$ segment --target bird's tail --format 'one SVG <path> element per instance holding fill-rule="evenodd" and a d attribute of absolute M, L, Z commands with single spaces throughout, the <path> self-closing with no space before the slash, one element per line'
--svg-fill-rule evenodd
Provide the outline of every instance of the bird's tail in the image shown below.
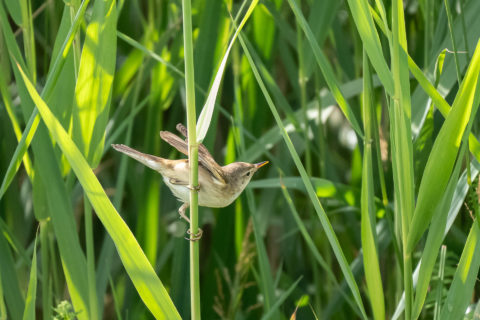
<path fill-rule="evenodd" d="M 162 158 L 140 152 L 125 145 L 121 144 L 112 144 L 112 147 L 116 150 L 123 153 L 140 162 L 146 166 L 154 170 L 158 171 L 162 171 L 164 159 Z"/>

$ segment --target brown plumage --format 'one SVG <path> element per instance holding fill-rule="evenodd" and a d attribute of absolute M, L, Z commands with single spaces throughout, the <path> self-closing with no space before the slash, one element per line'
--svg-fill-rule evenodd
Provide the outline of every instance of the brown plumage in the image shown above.
<path fill-rule="evenodd" d="M 203 144 L 199 144 L 198 153 L 199 167 L 198 172 L 199 178 L 198 205 L 208 207 L 224 207 L 229 205 L 239 196 L 251 179 L 253 175 L 261 166 L 265 165 L 268 161 L 253 164 L 242 162 L 237 162 L 224 166 L 220 166 L 213 158 L 208 150 Z M 143 153 L 124 145 L 118 144 L 113 144 L 112 148 L 129 156 L 161 174 L 165 183 L 176 197 L 184 203 L 179 209 L 179 213 L 185 220 L 189 221 L 188 217 L 184 214 L 189 205 L 189 196 L 190 192 L 189 179 L 189 166 L 188 159 L 171 160 Z M 183 139 L 172 133 L 167 131 L 160 131 L 161 138 L 182 153 L 188 156 L 188 141 Z M 187 138 L 187 130 L 182 124 L 178 124 L 175 128 Z"/>

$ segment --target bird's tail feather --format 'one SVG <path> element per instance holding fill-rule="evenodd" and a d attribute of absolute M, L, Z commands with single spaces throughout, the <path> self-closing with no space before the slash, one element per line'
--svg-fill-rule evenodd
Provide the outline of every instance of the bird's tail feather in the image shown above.
<path fill-rule="evenodd" d="M 162 167 L 163 158 L 158 157 L 140 152 L 125 145 L 121 144 L 112 144 L 112 147 L 116 150 L 123 153 L 140 162 L 150 168 L 157 171 L 161 171 Z"/>

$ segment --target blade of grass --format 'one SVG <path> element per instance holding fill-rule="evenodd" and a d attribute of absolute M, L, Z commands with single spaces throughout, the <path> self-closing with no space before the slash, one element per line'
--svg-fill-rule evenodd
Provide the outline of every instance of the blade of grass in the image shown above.
<path fill-rule="evenodd" d="M 4 39 L 1 26 L 0 27 L 0 68 L 4 71 L 0 73 L 0 93 L 2 97 L 4 107 L 10 119 L 11 124 L 16 137 L 18 142 L 22 139 L 22 134 L 19 122 L 13 108 L 12 109 L 13 104 L 11 95 L 8 89 L 8 84 L 10 81 L 11 75 L 11 71 L 9 66 L 8 51 Z M 32 179 L 33 177 L 33 171 L 32 164 L 29 155 L 25 154 L 23 158 L 24 166 L 28 175 Z M 0 198 L 2 198 L 1 194 L 4 192 L 0 191 Z"/>
<path fill-rule="evenodd" d="M 314 241 L 308 233 L 307 229 L 300 216 L 296 209 L 292 199 L 281 177 L 279 182 L 281 187 L 282 192 L 298 227 L 301 233 L 303 238 L 313 255 L 316 260 L 320 266 L 326 273 L 328 277 L 337 288 L 339 285 L 332 270 L 332 269 L 321 255 L 319 251 L 315 245 Z M 345 294 L 341 289 L 340 292 L 351 307 L 357 314 L 357 316 L 361 317 L 360 312 L 355 304 L 351 301 L 350 297 Z"/>
<path fill-rule="evenodd" d="M 465 169 L 460 178 L 456 184 L 455 190 L 453 196 L 449 209 L 447 217 L 445 231 L 443 232 L 443 236 L 442 241 L 444 241 L 458 215 L 461 211 L 461 207 L 464 205 L 464 201 L 468 191 L 470 187 L 467 180 L 467 170 Z M 402 297 L 397 305 L 396 309 L 392 317 L 392 320 L 399 319 L 402 312 L 404 308 L 404 297 Z M 471 163 L 470 173 L 471 172 L 472 179 L 475 179 L 478 173 L 480 168 L 480 164 L 475 161 Z M 416 283 L 420 267 L 420 261 L 415 268 L 414 277 L 414 286 Z"/>
<path fill-rule="evenodd" d="M 298 66 L 297 71 L 298 93 L 297 92 L 299 104 L 302 111 L 302 120 L 303 128 L 302 132 L 304 137 L 305 143 L 304 157 L 306 170 L 309 175 L 312 175 L 312 157 L 310 143 L 308 143 L 310 126 L 308 121 L 307 110 L 307 79 L 308 81 L 307 73 L 312 71 L 312 67 L 308 72 L 306 68 L 304 42 L 302 30 L 298 17 L 295 25 L 296 29 L 297 61 Z M 269 79 L 262 76 L 267 84 L 270 82 Z M 298 0 L 298 4 L 301 6 L 302 2 Z M 306 210 L 311 212 L 311 208 Z"/>
<path fill-rule="evenodd" d="M 426 77 L 421 70 L 409 56 L 409 68 L 413 75 L 422 87 L 445 118 L 447 117 L 451 109 L 449 105 L 446 101 L 435 88 Z M 480 160 L 480 144 L 476 137 L 472 133 L 469 136 L 469 149 L 477 160 Z"/>
<path fill-rule="evenodd" d="M 247 57 L 248 61 L 257 81 L 268 104 L 290 153 L 306 187 L 309 197 L 315 209 L 340 266 L 347 282 L 353 294 L 355 300 L 364 318 L 367 318 L 359 292 L 356 283 L 334 231 L 326 214 L 316 195 L 303 164 L 302 164 L 298 155 L 289 136 L 266 88 L 259 74 L 254 61 L 249 53 L 248 49 L 243 40 L 242 34 L 240 34 L 239 40 Z"/>
<path fill-rule="evenodd" d="M 394 84 L 391 71 L 389 69 L 383 54 L 379 36 L 375 28 L 374 22 L 369 8 L 368 1 L 348 0 L 351 15 L 352 15 L 357 30 L 362 40 L 362 42 L 371 62 L 373 67 L 376 71 L 386 91 L 392 96 L 394 92 Z"/>
<path fill-rule="evenodd" d="M 315 177 L 310 177 L 310 181 L 315 190 L 317 197 L 322 198 L 332 198 L 337 199 L 350 206 L 357 206 L 359 203 L 360 195 L 360 191 L 352 188 L 352 187 L 338 183 L 335 183 L 329 180 Z M 307 191 L 301 177 L 283 177 L 279 178 L 275 178 L 261 179 L 250 182 L 247 188 L 278 188 L 284 185 L 289 189 L 295 189 L 303 192 Z"/>
<path fill-rule="evenodd" d="M 72 133 L 73 141 L 79 146 L 89 163 L 94 168 L 98 165 L 103 151 L 105 135 L 105 128 L 108 120 L 110 101 L 116 58 L 116 22 L 117 22 L 115 1 L 108 0 L 94 2 L 92 18 L 86 30 L 86 36 L 82 51 L 78 76 L 75 91 L 75 105 L 73 110 Z"/>
<path fill-rule="evenodd" d="M 455 188 L 460 183 L 459 178 L 462 162 L 460 159 L 463 159 L 467 145 L 463 144 L 462 149 L 460 152 L 459 161 L 456 162 L 455 168 L 444 195 L 441 201 L 434 210 L 435 210 L 432 221 L 432 224 L 428 233 L 425 246 L 423 250 L 416 287 L 415 298 L 413 308 L 412 318 L 417 319 L 420 315 L 429 288 L 431 276 L 433 272 L 434 267 L 441 245 L 443 241 L 447 224 L 447 217 L 451 206 Z"/>
<path fill-rule="evenodd" d="M 328 319 L 333 318 L 336 313 L 345 308 L 344 304 L 344 299 L 340 297 L 345 293 L 340 293 L 339 290 L 342 290 L 346 292 L 349 290 L 348 285 L 345 279 L 343 279 L 340 285 L 340 289 L 335 291 L 332 297 L 326 306 L 324 314 L 324 318 Z M 390 245 L 392 239 L 392 235 L 387 226 L 387 222 L 383 219 L 378 222 L 376 231 L 377 235 L 379 248 L 378 249 L 380 254 L 384 253 Z M 354 276 L 358 281 L 362 281 L 364 276 L 363 263 L 363 252 L 361 251 L 350 264 L 350 267 Z"/>
<path fill-rule="evenodd" d="M 439 262 L 438 279 L 438 285 L 436 289 L 436 293 L 434 311 L 434 320 L 438 320 L 440 316 L 441 308 L 442 304 L 443 286 L 446 256 L 446 246 L 442 245 L 441 249 Z"/>
<path fill-rule="evenodd" d="M 318 64 L 327 83 L 329 88 L 342 111 L 352 127 L 359 136 L 362 137 L 363 133 L 354 114 L 343 93 L 340 88 L 338 81 L 335 77 L 333 70 L 318 44 L 313 33 L 295 1 L 293 0 L 288 0 L 290 6 L 296 17 L 297 21 L 302 28 L 312 49 L 313 53 Z"/>
<path fill-rule="evenodd" d="M 278 143 L 282 138 L 281 133 L 280 135 L 278 127 L 273 127 L 255 141 L 255 143 L 246 150 L 245 156 L 241 158 L 242 161 L 251 162 L 260 157 L 265 151 L 270 149 Z M 308 104 L 307 113 L 308 121 L 312 121 L 318 118 L 323 122 L 325 121 L 326 115 L 331 113 L 331 108 L 324 108 L 320 115 L 318 114 L 319 106 L 318 100 L 315 99 Z M 346 83 L 341 86 L 341 89 L 347 99 L 356 96 L 362 92 L 362 79 L 357 79 Z M 318 98 L 321 99 L 323 105 L 328 106 L 335 104 L 335 99 L 333 95 L 329 92 L 318 93 Z M 290 121 L 289 118 L 283 120 L 284 125 L 287 129 L 287 132 L 291 132 L 294 127 L 289 126 L 297 122 L 299 122 L 302 117 L 303 111 L 299 110 L 294 113 L 295 122 Z M 376 75 L 374 78 L 374 87 L 376 88 L 381 85 Z"/>
<path fill-rule="evenodd" d="M 72 205 L 63 179 L 61 175 L 60 168 L 49 136 L 45 127 L 42 123 L 37 130 L 37 139 L 32 140 L 32 145 L 35 158 L 35 168 L 43 170 L 35 170 L 43 181 L 48 181 L 48 192 L 44 192 L 48 206 L 62 260 L 62 265 L 67 282 L 69 293 L 75 309 L 80 311 L 78 315 L 79 319 L 87 319 L 89 313 L 88 298 L 85 275 L 86 267 L 86 263 L 76 231 L 76 225 Z M 25 120 L 31 115 L 34 109 L 34 105 L 25 86 L 22 76 L 15 66 L 14 71 L 19 95 L 22 102 L 22 110 Z M 39 191 L 35 189 L 34 194 Z"/>
<path fill-rule="evenodd" d="M 436 106 L 441 112 L 444 117 L 446 117 L 450 110 L 450 106 L 430 82 L 421 70 L 416 64 L 407 52 L 409 70 L 419 83 L 427 95 L 431 98 Z M 476 158 L 480 160 L 480 144 L 475 136 L 471 134 L 469 140 L 469 148 Z M 419 117 L 420 112 L 418 107 L 414 109 L 413 116 L 413 125 L 412 130 L 417 133 L 420 129 L 418 117 Z M 480 4 L 476 2 L 469 2 L 469 12 L 474 23 L 479 21 L 474 14 L 478 11 L 475 6 Z M 445 84 L 441 81 L 438 86 L 441 88 L 450 88 L 453 84 Z M 416 100 L 416 91 L 412 97 L 415 105 L 420 105 L 419 101 Z M 388 36 L 391 34 L 389 30 L 385 28 L 381 28 L 384 33 Z M 393 92 L 389 92 L 387 86 L 386 88 L 388 93 L 393 95 Z M 443 72 L 444 75 L 449 72 Z M 425 116 L 425 112 L 421 113 Z M 472 28 L 476 30 L 479 29 Z"/>
<path fill-rule="evenodd" d="M 439 2 L 435 13 L 440 17 L 436 22 L 437 26 L 435 35 L 432 39 L 432 49 L 428 53 L 430 57 L 430 63 L 424 67 L 427 77 L 432 78 L 435 71 L 435 59 L 438 54 L 446 48 L 451 48 L 451 39 L 447 29 L 448 21 L 444 8 L 440 6 L 443 2 Z M 468 42 L 470 47 L 476 43 L 480 34 L 480 21 L 478 18 L 478 13 L 480 9 L 480 2 L 474 1 L 469 1 L 466 5 L 464 12 L 465 21 L 469 28 L 468 38 L 457 37 L 457 44 L 459 48 L 466 48 Z M 428 104 L 428 96 L 423 93 L 419 86 L 414 92 L 412 98 L 413 103 L 416 107 L 412 112 L 412 122 L 414 125 L 412 128 L 416 134 L 423 123 Z M 456 75 L 454 59 L 447 59 L 445 65 L 445 69 L 439 83 L 438 89 L 442 96 L 447 96 L 451 90 L 456 88 L 455 85 L 459 83 Z M 463 29 L 460 17 L 458 15 L 453 24 L 453 31 L 454 35 L 461 35 Z M 472 54 L 459 54 L 460 70 L 465 71 L 467 63 Z"/>
<path fill-rule="evenodd" d="M 261 226 L 259 216 L 255 214 L 256 210 L 252 191 L 247 191 L 247 201 L 249 209 L 252 213 L 252 222 L 256 247 L 258 258 L 258 263 L 260 274 L 257 278 L 260 285 L 260 289 L 264 299 L 263 306 L 264 312 L 269 313 L 272 309 L 275 298 L 275 289 L 271 270 L 271 266 L 268 258 L 267 249 L 265 245 L 260 227 Z M 278 310 L 273 310 L 272 312 L 275 317 L 279 316 Z"/>
<path fill-rule="evenodd" d="M 21 68 L 17 65 L 27 88 L 51 134 L 60 147 L 72 167 L 97 215 L 116 244 L 117 250 L 128 274 L 145 304 L 156 318 L 179 319 L 179 315 L 160 280 L 156 275 L 154 271 L 130 230 L 111 203 L 84 157 L 39 95 Z"/>
<path fill-rule="evenodd" d="M 479 41 L 466 75 L 460 87 L 451 109 L 437 137 L 426 165 L 423 177 L 420 184 L 417 203 L 412 221 L 412 228 L 410 232 L 407 247 L 409 252 L 413 252 L 414 248 L 431 220 L 433 212 L 431 209 L 438 203 L 443 195 L 457 155 L 463 135 L 470 132 L 465 130 L 469 121 L 476 113 L 478 106 L 478 78 L 480 71 L 480 41 Z M 437 160 L 442 158 L 442 162 Z"/>
<path fill-rule="evenodd" d="M 248 39 L 245 39 L 245 42 L 249 49 L 251 53 L 253 58 L 257 61 L 259 61 L 259 65 L 257 66 L 262 77 L 264 79 L 274 98 L 276 103 L 279 107 L 286 115 L 287 119 L 295 126 L 296 130 L 302 130 L 299 124 L 301 122 L 295 118 L 295 114 L 287 99 L 283 96 L 282 91 L 278 86 L 274 78 L 270 73 L 265 65 L 261 63 L 260 58 L 254 47 Z"/>
<path fill-rule="evenodd" d="M 281 296 L 277 298 L 276 302 L 273 304 L 271 309 L 267 313 L 262 316 L 261 320 L 265 320 L 270 319 L 275 315 L 275 311 L 276 313 L 280 307 L 285 301 L 292 293 L 294 289 L 295 289 L 302 278 L 302 276 L 301 276 L 284 292 L 283 292 Z"/>
<path fill-rule="evenodd" d="M 256 253 L 258 257 L 257 262 L 259 274 L 254 276 L 257 278 L 258 288 L 262 297 L 263 301 L 262 305 L 263 313 L 269 313 L 275 300 L 275 284 L 272 273 L 273 266 L 270 263 L 264 238 L 265 236 L 265 219 L 261 219 L 266 215 L 258 215 L 257 212 L 265 212 L 261 209 L 257 208 L 252 190 L 246 190 L 247 206 L 250 213 L 251 224 L 254 235 Z M 246 104 L 242 101 L 242 94 L 238 91 L 242 90 L 240 74 L 236 74 L 235 82 L 236 92 L 236 99 L 233 122 L 237 124 L 238 128 L 233 125 L 231 130 L 232 134 L 232 138 L 229 144 L 232 153 L 228 155 L 226 161 L 231 162 L 236 161 L 236 154 L 241 154 L 245 152 L 245 140 L 247 132 L 241 124 L 246 121 L 243 108 Z M 237 252 L 239 257 L 242 255 L 245 232 L 245 225 L 247 218 L 242 201 L 236 201 L 235 214 L 235 240 L 239 246 Z M 240 63 L 238 50 L 235 50 L 234 60 L 238 63 Z M 278 310 L 273 310 L 272 315 L 277 318 L 281 316 Z M 238 69 L 234 68 L 235 72 L 238 73 Z M 235 21 L 231 22 L 235 25 Z"/>
<path fill-rule="evenodd" d="M 108 234 L 104 237 L 101 251 L 98 259 L 96 275 L 97 279 L 97 298 L 99 299 L 98 303 L 100 306 L 107 288 L 107 283 L 111 274 L 112 262 L 115 251 L 115 246 Z M 124 191 L 127 177 L 127 169 L 128 157 L 121 157 L 115 188 L 115 194 L 112 202 L 115 208 L 121 208 L 121 203 L 124 195 Z M 123 122 L 127 128 L 125 143 L 126 145 L 130 145 L 131 141 L 133 126 L 133 115 L 137 110 L 141 108 L 142 103 L 137 108 L 133 109 L 133 105 L 130 115 Z M 147 97 L 144 101 L 145 105 L 148 99 Z M 111 143 L 107 141 L 107 145 L 111 145 Z M 109 138 L 113 138 L 114 134 Z"/>
<path fill-rule="evenodd" d="M 453 281 L 448 291 L 447 297 L 442 308 L 440 319 L 459 319 L 463 317 L 472 295 L 473 290 L 480 265 L 480 243 L 479 239 L 480 235 L 480 228 L 477 212 L 477 217 L 473 222 L 459 262 L 459 264 L 456 270 Z"/>
<path fill-rule="evenodd" d="M 364 50 L 363 59 L 364 84 L 363 103 L 363 116 L 365 133 L 362 178 L 361 217 L 361 239 L 364 256 L 363 260 L 364 264 L 365 276 L 370 299 L 371 306 L 373 311 L 374 319 L 385 319 L 385 306 L 382 281 L 381 276 L 378 257 L 376 233 L 376 224 L 374 196 L 373 158 L 373 153 L 372 149 L 374 121 L 376 121 L 376 117 L 373 106 L 373 98 L 372 83 L 369 62 Z"/>
<path fill-rule="evenodd" d="M 211 84 L 218 66 L 218 62 L 224 54 L 226 45 L 231 37 L 229 17 L 225 13 L 232 10 L 232 5 L 231 1 L 224 1 L 208 0 L 197 7 L 199 8 L 208 8 L 208 10 L 199 10 L 199 14 L 198 34 L 195 43 L 194 60 L 196 73 L 196 84 L 202 88 L 207 89 Z M 196 103 L 203 104 L 206 102 L 197 95 L 199 99 Z"/>
<path fill-rule="evenodd" d="M 101 159 L 105 137 L 105 129 L 109 114 L 110 99 L 116 60 L 116 22 L 117 22 L 115 1 L 94 1 L 92 18 L 86 30 L 86 35 L 80 60 L 79 71 L 75 87 L 75 94 L 72 123 L 72 140 L 78 145 L 91 167 L 96 167 Z M 96 293 L 96 289 L 93 229 L 92 224 L 92 210 L 88 201 L 85 197 L 85 228 L 87 263 L 87 272 L 89 292 L 89 301 L 91 308 L 90 319 L 97 319 L 99 314 Z"/>
<path fill-rule="evenodd" d="M 52 260 L 50 257 L 52 254 L 49 250 L 49 243 L 48 236 L 52 233 L 51 226 L 51 222 L 47 221 L 40 221 L 39 226 L 40 240 L 40 245 L 41 273 L 41 280 L 42 307 L 42 311 L 43 319 L 52 319 L 52 308 L 51 308 L 53 299 L 52 284 L 52 278 L 48 270 L 51 270 Z"/>
<path fill-rule="evenodd" d="M 8 314 L 12 319 L 21 319 L 25 304 L 19 285 L 15 270 L 15 264 L 11 253 L 8 247 L 6 239 L 2 232 L 0 235 L 0 255 L 3 259 L 0 259 L 0 266 L 1 282 L 2 291 L 8 293 L 4 296 Z"/>
<path fill-rule="evenodd" d="M 205 137 L 211 122 L 212 117 L 216 99 L 218 92 L 230 51 L 239 33 L 252 13 L 256 6 L 259 0 L 253 0 L 250 5 L 246 13 L 235 32 L 223 57 L 217 72 L 213 83 L 208 95 L 207 99 L 198 119 L 197 135 L 197 139 L 200 144 Z"/>
<path fill-rule="evenodd" d="M 5 1 L 5 6 L 6 4 L 7 9 L 11 16 L 13 20 L 17 25 L 21 25 L 22 18 L 21 14 L 20 1 Z"/>
<path fill-rule="evenodd" d="M 413 296 L 412 271 L 411 252 L 407 250 L 407 241 L 410 230 L 410 224 L 415 206 L 414 193 L 413 150 L 411 131 L 411 109 L 410 90 L 407 54 L 407 46 L 403 6 L 403 2 L 398 0 L 394 0 L 392 4 L 392 40 L 391 45 L 392 65 L 391 69 L 394 83 L 394 89 L 393 102 L 390 107 L 390 111 L 392 127 L 390 134 L 395 198 L 395 207 L 396 219 L 401 226 L 401 234 L 403 254 L 403 276 L 405 295 L 405 318 L 410 319 L 412 310 Z"/>
<path fill-rule="evenodd" d="M 88 4 L 90 0 L 83 0 L 78 10 L 69 32 L 55 61 L 47 76 L 45 86 L 42 92 L 42 95 L 47 101 L 51 93 L 54 88 L 70 49 L 75 35 L 80 25 Z M 24 156 L 34 136 L 40 121 L 40 117 L 36 108 L 35 108 L 28 121 L 19 143 L 15 151 L 1 185 L 0 190 L 0 198 L 2 198 L 6 190 L 10 184 L 17 171 Z M 8 21 L 2 4 L 0 1 L 0 24 L 11 55 L 23 66 L 25 66 L 19 49 L 17 45 L 12 31 L 7 23 Z"/>
<path fill-rule="evenodd" d="M 7 318 L 7 311 L 5 303 L 3 289 L 3 285 L 1 273 L 0 274 L 0 320 L 6 320 Z"/>
<path fill-rule="evenodd" d="M 449 4 L 450 3 L 446 0 L 444 2 L 446 14 L 447 14 L 449 33 L 453 50 L 454 57 L 455 63 L 455 67 L 457 78 L 458 83 L 462 83 L 462 78 L 460 70 L 460 62 L 459 64 L 457 45 L 455 39 L 455 35 L 453 31 L 453 21 Z"/>
<path fill-rule="evenodd" d="M 20 6 L 22 21 L 20 25 L 22 30 L 24 49 L 27 65 L 29 71 L 32 77 L 33 83 L 36 83 L 37 75 L 35 47 L 35 40 L 33 22 L 32 15 L 31 0 L 19 0 Z"/>
<path fill-rule="evenodd" d="M 37 238 L 35 238 L 33 255 L 29 281 L 28 284 L 28 289 L 26 297 L 24 313 L 23 314 L 23 320 L 36 320 L 36 302 L 37 280 L 37 263 L 36 248 Z"/>

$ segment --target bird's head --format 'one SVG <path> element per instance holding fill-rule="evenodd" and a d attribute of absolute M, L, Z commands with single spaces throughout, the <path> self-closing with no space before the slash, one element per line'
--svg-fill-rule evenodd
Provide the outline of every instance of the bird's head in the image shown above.
<path fill-rule="evenodd" d="M 250 181 L 254 173 L 261 167 L 267 164 L 269 161 L 264 161 L 259 163 L 253 164 L 242 162 L 238 162 L 232 163 L 223 167 L 225 173 L 227 177 L 228 183 L 231 187 L 231 188 L 235 189 L 235 193 L 243 191 L 243 190 Z"/>

